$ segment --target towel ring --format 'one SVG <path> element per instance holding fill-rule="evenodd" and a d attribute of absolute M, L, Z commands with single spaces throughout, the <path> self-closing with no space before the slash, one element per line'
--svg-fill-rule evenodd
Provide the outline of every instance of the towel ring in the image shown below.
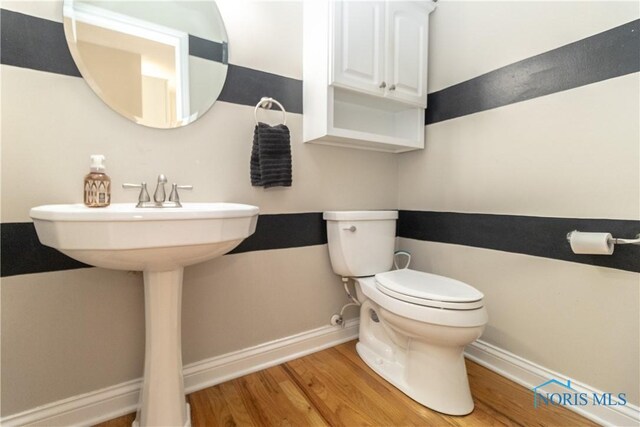
<path fill-rule="evenodd" d="M 262 97 L 258 103 L 255 107 L 254 112 L 254 116 L 256 124 L 257 126 L 258 122 L 257 113 L 260 107 L 270 109 L 274 102 L 281 110 L 283 114 L 283 120 L 282 124 L 286 126 L 286 111 L 282 104 L 273 98 L 269 97 Z"/>

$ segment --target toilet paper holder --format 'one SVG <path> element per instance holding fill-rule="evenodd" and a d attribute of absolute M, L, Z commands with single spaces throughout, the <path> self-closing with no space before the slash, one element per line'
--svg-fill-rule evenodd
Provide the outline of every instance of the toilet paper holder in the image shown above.
<path fill-rule="evenodd" d="M 609 241 L 614 244 L 627 244 L 640 245 L 640 234 L 637 234 L 634 239 L 614 238 L 612 237 Z M 566 237 L 569 242 L 571 241 L 571 237 L 572 233 L 577 232 L 578 232 L 578 230 L 574 230 L 570 232 L 569 232 Z"/>

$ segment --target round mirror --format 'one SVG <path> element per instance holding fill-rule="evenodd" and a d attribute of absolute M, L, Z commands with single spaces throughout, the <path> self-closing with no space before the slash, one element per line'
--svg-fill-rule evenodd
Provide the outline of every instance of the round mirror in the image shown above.
<path fill-rule="evenodd" d="M 84 79 L 99 97 L 115 111 L 137 123 L 154 128 L 176 128 L 192 122 L 204 114 L 213 104 L 220 94 L 227 74 L 228 40 L 223 22 L 215 1 L 141 1 L 65 0 L 63 10 L 65 35 L 73 58 Z"/>

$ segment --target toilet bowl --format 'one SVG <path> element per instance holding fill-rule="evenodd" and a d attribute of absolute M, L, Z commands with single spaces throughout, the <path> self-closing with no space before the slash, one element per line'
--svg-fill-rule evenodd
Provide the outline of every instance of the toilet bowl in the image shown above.
<path fill-rule="evenodd" d="M 324 212 L 324 218 L 327 222 L 328 242 L 332 267 L 338 275 L 354 279 L 357 298 L 361 305 L 359 339 L 356 348 L 359 355 L 376 373 L 414 400 L 434 410 L 451 415 L 465 415 L 471 412 L 474 406 L 470 391 L 464 360 L 464 347 L 481 336 L 488 319 L 482 293 L 465 283 L 445 277 L 409 269 L 391 270 L 395 240 L 396 211 L 359 211 L 337 212 Z"/>

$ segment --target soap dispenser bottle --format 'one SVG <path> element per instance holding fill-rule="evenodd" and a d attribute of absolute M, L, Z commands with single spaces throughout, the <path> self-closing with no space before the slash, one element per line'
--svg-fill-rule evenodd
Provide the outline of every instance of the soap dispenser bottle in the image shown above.
<path fill-rule="evenodd" d="M 84 181 L 84 204 L 89 207 L 104 207 L 109 206 L 111 195 L 111 179 L 106 175 L 104 166 L 105 156 L 101 155 L 90 155 L 91 162 L 90 173 L 85 176 Z"/>

